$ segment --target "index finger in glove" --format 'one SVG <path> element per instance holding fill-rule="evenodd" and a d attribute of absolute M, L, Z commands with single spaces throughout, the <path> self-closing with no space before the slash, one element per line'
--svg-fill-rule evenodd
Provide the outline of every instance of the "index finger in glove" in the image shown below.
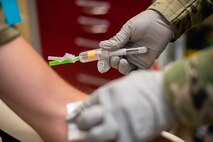
<path fill-rule="evenodd" d="M 102 107 L 97 105 L 98 106 L 93 106 L 87 109 L 86 109 L 82 112 L 81 113 L 78 117 L 76 121 L 77 125 L 80 128 L 78 129 L 84 130 L 88 130 L 93 127 L 99 124 L 103 121 L 103 109 Z"/>
<path fill-rule="evenodd" d="M 106 49 L 106 50 L 110 50 L 112 51 L 117 50 L 122 47 L 130 40 L 131 30 L 131 23 L 129 22 L 127 22 L 116 35 L 109 39 L 110 40 L 101 41 L 99 45 L 100 47 Z"/>
<path fill-rule="evenodd" d="M 116 140 L 118 135 L 118 128 L 117 124 L 111 116 L 109 116 L 105 118 L 105 123 L 104 123 L 101 125 L 95 127 L 88 132 L 86 136 L 86 142 L 102 142 Z"/>
<path fill-rule="evenodd" d="M 127 59 L 122 58 L 119 62 L 118 69 L 120 73 L 124 74 L 128 74 L 129 73 L 137 67 L 126 60 Z"/>
<path fill-rule="evenodd" d="M 110 59 L 111 68 L 112 67 L 116 69 L 118 69 L 120 60 L 121 58 L 118 56 L 112 56 Z"/>
<path fill-rule="evenodd" d="M 109 60 L 99 60 L 97 64 L 98 71 L 101 73 L 103 73 L 107 72 L 110 68 L 111 67 L 116 68 L 114 69 L 118 69 L 120 58 L 119 56 L 113 56 L 110 58 L 110 62 Z"/>

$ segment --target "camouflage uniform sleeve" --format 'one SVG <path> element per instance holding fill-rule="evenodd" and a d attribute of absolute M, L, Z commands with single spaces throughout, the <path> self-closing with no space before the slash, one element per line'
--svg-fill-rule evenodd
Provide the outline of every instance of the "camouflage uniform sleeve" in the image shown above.
<path fill-rule="evenodd" d="M 164 78 L 165 94 L 168 99 L 176 111 L 181 123 L 187 126 L 193 127 L 194 128 L 208 123 L 213 122 L 213 48 L 200 52 L 198 55 L 192 57 L 192 58 L 177 62 L 167 66 L 164 71 Z"/>
<path fill-rule="evenodd" d="M 161 13 L 169 22 L 174 32 L 175 38 L 174 40 L 181 36 L 182 34 L 194 26 L 202 22 L 202 21 L 213 13 L 213 0 L 157 0 L 147 9 L 150 9 L 155 10 Z"/>
<path fill-rule="evenodd" d="M 14 39 L 20 35 L 20 33 L 18 29 L 14 26 L 8 26 L 5 22 L 5 20 L 3 12 L 1 6 L 0 7 L 0 45 L 4 44 Z"/>

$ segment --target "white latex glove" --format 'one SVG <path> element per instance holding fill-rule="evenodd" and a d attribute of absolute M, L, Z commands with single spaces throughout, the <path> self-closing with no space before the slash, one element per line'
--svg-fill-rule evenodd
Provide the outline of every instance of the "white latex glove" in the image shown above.
<path fill-rule="evenodd" d="M 77 116 L 76 122 L 80 130 L 84 131 L 86 136 L 85 141 L 90 142 L 103 142 L 113 140 L 117 142 L 142 142 L 147 141 L 153 139 L 160 134 L 160 132 L 169 128 L 176 122 L 176 116 L 171 107 L 163 95 L 162 76 L 161 72 L 145 71 L 141 71 L 137 72 L 134 72 L 128 76 L 112 82 L 104 86 L 99 89 L 87 100 L 83 102 L 86 108 L 82 109 L 81 113 Z"/>
<path fill-rule="evenodd" d="M 169 24 L 158 12 L 151 10 L 147 10 L 143 12 L 130 19 L 127 23 L 123 25 L 122 29 L 113 37 L 111 39 L 100 42 L 99 46 L 107 50 L 112 51 L 118 50 L 120 48 L 126 48 L 139 47 L 144 46 L 148 48 L 148 52 L 145 54 L 126 56 L 120 57 L 116 56 L 111 58 L 109 65 L 112 67 L 119 70 L 120 73 L 126 74 L 133 70 L 138 69 L 147 69 L 151 67 L 156 59 L 157 59 L 166 46 L 170 41 L 173 37 L 173 32 Z M 110 68 L 103 66 L 103 62 L 104 61 L 99 61 L 98 66 L 99 72 L 104 73 Z M 105 65 L 108 65 L 106 62 Z"/>

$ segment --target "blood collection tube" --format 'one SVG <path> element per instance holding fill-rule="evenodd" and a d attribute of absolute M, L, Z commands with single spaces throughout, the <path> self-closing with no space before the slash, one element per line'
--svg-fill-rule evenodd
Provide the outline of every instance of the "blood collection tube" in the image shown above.
<path fill-rule="evenodd" d="M 114 51 L 108 51 L 104 49 L 101 48 L 93 50 L 85 51 L 80 53 L 79 56 L 75 56 L 71 54 L 67 53 L 62 57 L 50 56 L 48 56 L 48 60 L 53 60 L 49 62 L 49 65 L 52 66 L 64 64 L 71 63 L 76 63 L 74 62 L 79 61 L 83 63 L 99 60 L 108 59 L 112 56 L 120 56 L 131 55 L 145 53 L 147 52 L 147 48 L 145 47 L 138 47 L 136 48 L 124 48 Z"/>
<path fill-rule="evenodd" d="M 101 49 L 97 49 L 95 50 L 91 50 L 82 52 L 79 54 L 80 58 L 80 61 L 84 63 L 98 60 L 105 59 L 109 58 L 109 52 L 105 50 Z"/>
<path fill-rule="evenodd" d="M 107 59 L 112 56 L 120 56 L 129 55 L 145 53 L 147 52 L 147 48 L 145 47 L 138 47 L 136 48 L 131 48 L 127 49 L 125 48 L 114 51 L 109 51 L 102 49 L 98 49 L 81 52 L 79 55 L 80 57 L 80 61 L 84 63 L 98 60 Z"/>

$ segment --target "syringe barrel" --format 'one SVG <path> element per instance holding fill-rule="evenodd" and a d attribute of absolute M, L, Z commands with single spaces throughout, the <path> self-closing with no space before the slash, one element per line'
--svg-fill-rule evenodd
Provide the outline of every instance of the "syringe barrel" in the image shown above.
<path fill-rule="evenodd" d="M 109 58 L 109 52 L 100 48 L 100 49 L 85 51 L 86 52 L 82 52 L 78 55 L 80 56 L 80 61 L 84 63 L 93 61 L 105 59 Z"/>

